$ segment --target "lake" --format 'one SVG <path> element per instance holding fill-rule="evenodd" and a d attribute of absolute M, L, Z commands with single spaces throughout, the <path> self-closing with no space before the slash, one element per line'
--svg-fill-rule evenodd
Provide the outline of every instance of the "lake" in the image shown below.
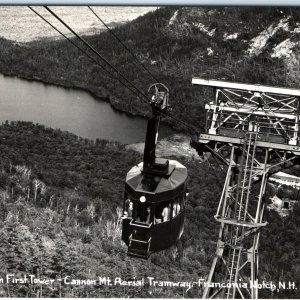
<path fill-rule="evenodd" d="M 129 144 L 144 141 L 146 132 L 147 119 L 140 117 L 133 117 L 125 113 L 119 112 L 112 108 L 109 102 L 102 101 L 94 97 L 86 91 L 71 89 L 45 84 L 38 82 L 25 80 L 14 77 L 7 77 L 0 74 L 0 89 L 1 93 L 0 102 L 0 122 L 22 120 L 42 124 L 54 128 L 59 128 L 64 131 L 68 131 L 85 138 L 94 139 L 98 138 L 118 141 L 125 144 Z M 174 133 L 171 128 L 161 123 L 159 137 L 163 138 Z"/>

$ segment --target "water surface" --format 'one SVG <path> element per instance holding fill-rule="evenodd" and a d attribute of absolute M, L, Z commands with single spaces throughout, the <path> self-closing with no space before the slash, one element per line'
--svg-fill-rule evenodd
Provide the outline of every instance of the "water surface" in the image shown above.
<path fill-rule="evenodd" d="M 1 93 L 0 102 L 0 122 L 22 120 L 42 124 L 54 128 L 59 128 L 64 131 L 69 131 L 77 135 L 85 138 L 94 139 L 98 138 L 118 141 L 127 144 L 144 141 L 146 130 L 147 119 L 139 117 L 133 117 L 127 114 L 114 110 L 108 102 L 102 101 L 94 97 L 87 92 L 80 90 L 63 88 L 38 82 L 24 80 L 13 77 L 7 77 L 0 74 L 0 89 Z M 170 135 L 174 132 L 166 125 L 161 125 L 160 130 L 160 138 Z"/>

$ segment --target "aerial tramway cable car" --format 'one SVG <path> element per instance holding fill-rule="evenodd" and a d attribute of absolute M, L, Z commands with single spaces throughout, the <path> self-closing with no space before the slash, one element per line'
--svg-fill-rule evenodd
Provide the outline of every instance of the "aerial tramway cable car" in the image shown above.
<path fill-rule="evenodd" d="M 78 49 L 108 73 L 112 78 L 116 79 L 123 85 L 136 95 L 142 95 L 151 104 L 152 110 L 152 116 L 148 122 L 144 153 L 144 161 L 130 170 L 127 175 L 126 180 L 124 197 L 122 239 L 128 246 L 128 254 L 136 257 L 148 258 L 151 252 L 162 250 L 168 248 L 178 240 L 183 232 L 184 212 L 184 202 L 186 194 L 186 189 L 187 171 L 185 167 L 175 160 L 158 159 L 155 155 L 156 144 L 161 116 L 165 114 L 169 108 L 168 101 L 169 95 L 169 91 L 163 84 L 159 83 L 154 84 L 149 88 L 149 92 L 154 90 L 153 96 L 151 100 L 130 81 L 114 66 L 107 60 L 103 56 L 51 10 L 46 6 L 45 8 L 62 24 L 71 32 L 100 59 L 117 73 L 117 76 L 113 73 L 104 68 L 101 64 L 75 43 L 70 40 L 30 6 L 30 9 L 63 36 Z M 121 77 L 124 81 L 122 81 L 117 77 Z"/>
<path fill-rule="evenodd" d="M 151 100 L 152 116 L 148 121 L 143 162 L 131 168 L 126 177 L 123 210 L 122 237 L 123 241 L 128 245 L 128 255 L 147 259 L 152 252 L 163 250 L 171 246 L 180 238 L 183 231 L 184 219 L 184 204 L 186 193 L 187 169 L 177 161 L 156 158 L 155 153 L 158 134 L 159 124 L 162 114 L 166 112 L 169 108 L 168 102 L 169 92 L 165 85 L 157 83 L 149 87 L 149 92 L 153 90 L 154 92 Z"/>

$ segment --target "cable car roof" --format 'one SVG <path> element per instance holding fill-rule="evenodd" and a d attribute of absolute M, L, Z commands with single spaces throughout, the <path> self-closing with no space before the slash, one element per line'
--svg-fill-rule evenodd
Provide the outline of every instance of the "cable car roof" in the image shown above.
<path fill-rule="evenodd" d="M 142 173 L 143 164 L 142 162 L 134 167 L 127 173 L 125 189 L 132 195 L 136 194 L 136 197 L 139 198 L 143 193 L 146 197 L 147 201 L 154 202 L 158 202 L 174 198 L 179 194 L 183 192 L 184 187 L 187 177 L 187 169 L 183 165 L 178 162 L 174 160 L 169 160 L 170 167 L 175 167 L 173 171 L 170 176 L 163 176 L 159 175 L 147 174 Z"/>

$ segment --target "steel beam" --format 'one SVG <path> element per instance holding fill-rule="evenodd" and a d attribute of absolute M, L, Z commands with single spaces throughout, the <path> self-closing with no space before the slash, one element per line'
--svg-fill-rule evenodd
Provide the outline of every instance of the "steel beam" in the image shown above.
<path fill-rule="evenodd" d="M 195 77 L 195 78 L 192 79 L 192 84 L 221 88 L 227 88 L 239 90 L 245 90 L 254 92 L 258 92 L 274 94 L 287 95 L 296 96 L 300 96 L 300 90 L 287 88 L 279 87 L 266 86 L 262 85 L 258 85 L 239 83 L 228 82 L 224 81 L 212 80 L 208 80 Z"/>

